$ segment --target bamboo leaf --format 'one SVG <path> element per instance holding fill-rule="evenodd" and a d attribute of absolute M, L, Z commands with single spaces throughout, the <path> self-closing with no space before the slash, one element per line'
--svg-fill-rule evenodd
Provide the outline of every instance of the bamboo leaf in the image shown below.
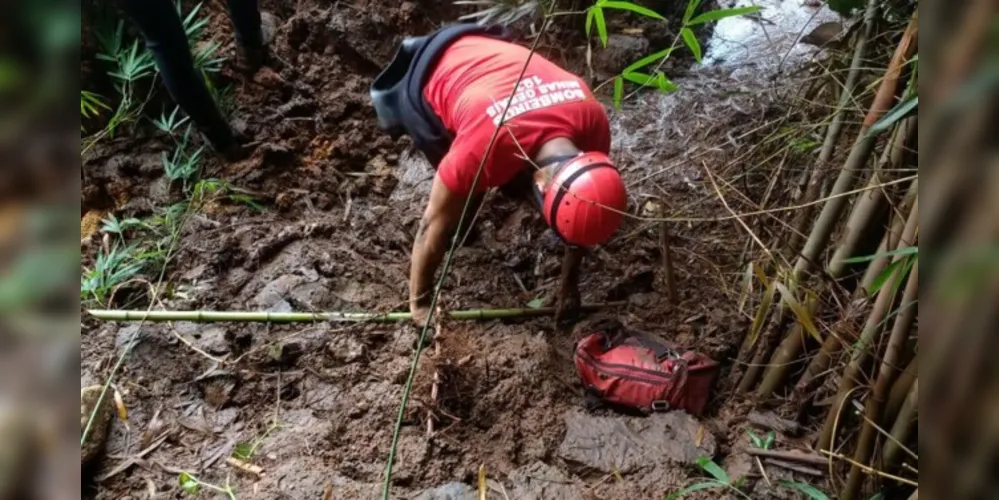
<path fill-rule="evenodd" d="M 694 492 L 715 488 L 723 488 L 727 486 L 727 484 L 715 481 L 708 481 L 706 482 L 698 483 L 668 495 L 664 500 L 675 500 Z"/>
<path fill-rule="evenodd" d="M 782 284 L 775 281 L 776 287 L 785 302 L 795 315 L 800 323 L 810 335 L 821 343 L 823 340 L 820 334 L 808 312 L 790 291 Z"/>
<path fill-rule="evenodd" d="M 685 11 L 683 19 L 683 24 L 687 25 L 697 7 L 699 6 L 701 0 L 688 0 L 688 4 Z"/>
<path fill-rule="evenodd" d="M 748 344 L 750 346 L 754 345 L 762 330 L 766 316 L 772 304 L 775 291 L 776 280 L 768 281 L 761 271 L 757 270 L 757 275 L 764 284 L 765 290 L 755 316 L 749 333 Z"/>
<path fill-rule="evenodd" d="M 605 18 L 602 9 L 595 9 L 594 18 L 598 35 L 603 47 L 606 48 L 608 44 L 608 36 Z"/>
<path fill-rule="evenodd" d="M 730 484 L 730 479 L 726 471 L 708 457 L 697 457 L 697 463 L 704 471 L 708 473 L 720 482 L 726 485 Z"/>
<path fill-rule="evenodd" d="M 538 309 L 544 306 L 544 299 L 542 298 L 535 298 L 527 303 L 527 307 L 533 309 Z"/>
<path fill-rule="evenodd" d="M 918 246 L 911 246 L 898 249 L 879 253 L 866 256 L 862 256 L 844 259 L 843 263 L 858 263 L 867 262 L 887 257 L 900 256 L 918 255 Z"/>
<path fill-rule="evenodd" d="M 182 490 L 188 494 L 193 496 L 198 494 L 200 487 L 199 482 L 186 472 L 181 472 L 179 476 L 179 483 Z"/>
<path fill-rule="evenodd" d="M 595 13 L 595 7 L 591 7 L 587 10 L 587 14 L 585 24 L 585 33 L 587 37 L 591 36 L 592 30 L 593 20 L 595 16 L 594 11 Z"/>
<path fill-rule="evenodd" d="M 891 128 L 898 122 L 918 112 L 918 95 L 913 95 L 898 104 L 888 112 L 869 129 L 867 136 L 870 137 L 877 135 Z"/>
<path fill-rule="evenodd" d="M 781 481 L 778 483 L 785 488 L 793 489 L 805 494 L 809 498 L 812 500 L 831 500 L 828 495 L 817 488 L 809 484 L 797 482 Z"/>
<path fill-rule="evenodd" d="M 625 79 L 631 81 L 640 85 L 646 86 L 655 85 L 655 79 L 651 76 L 643 73 L 637 72 L 632 72 L 628 73 L 623 73 L 621 76 Z"/>
<path fill-rule="evenodd" d="M 720 20 L 725 18 L 761 12 L 760 6 L 749 6 L 743 7 L 715 10 L 700 14 L 696 17 L 685 22 L 685 26 L 692 26 Z"/>
<path fill-rule="evenodd" d="M 644 57 L 626 67 L 621 73 L 628 73 L 636 71 L 658 61 L 667 58 L 675 48 L 671 47 L 666 49 L 659 51 Z"/>
<path fill-rule="evenodd" d="M 620 109 L 623 96 L 623 78 L 619 75 L 614 78 L 613 100 L 614 108 L 616 109 Z"/>
<path fill-rule="evenodd" d="M 762 449 L 769 449 L 774 445 L 776 435 L 775 431 L 771 430 L 767 434 L 763 441 Z"/>
<path fill-rule="evenodd" d="M 659 89 L 661 93 L 667 93 L 672 92 L 678 89 L 679 87 L 665 76 L 665 73 L 659 71 L 656 76 L 656 84 Z"/>
<path fill-rule="evenodd" d="M 876 294 L 882 289 L 884 285 L 904 264 L 909 259 L 901 259 L 893 262 L 886 267 L 875 279 L 872 283 L 869 293 L 872 296 Z M 901 282 L 900 278 L 897 282 Z"/>
<path fill-rule="evenodd" d="M 763 448 L 763 439 L 750 429 L 747 429 L 747 433 L 749 436 L 752 445 L 757 448 Z"/>
<path fill-rule="evenodd" d="M 681 35 L 687 45 L 695 56 L 695 60 L 700 64 L 702 57 L 701 47 L 694 33 L 690 28 L 684 27 L 681 31 Z"/>
<path fill-rule="evenodd" d="M 601 3 L 601 6 L 604 7 L 634 12 L 644 16 L 661 20 L 666 20 L 663 16 L 648 8 L 625 1 L 620 1 L 610 0 Z"/>
<path fill-rule="evenodd" d="M 128 412 L 120 392 L 116 387 L 114 390 L 114 401 L 116 406 L 118 418 L 127 425 L 128 423 Z"/>
<path fill-rule="evenodd" d="M 488 491 L 487 486 L 487 480 L 486 469 L 484 464 L 480 464 L 478 472 L 478 481 L 477 500 L 486 500 Z"/>

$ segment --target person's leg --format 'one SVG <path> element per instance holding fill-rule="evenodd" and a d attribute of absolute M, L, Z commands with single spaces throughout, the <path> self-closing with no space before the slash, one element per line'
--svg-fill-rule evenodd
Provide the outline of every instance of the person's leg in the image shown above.
<path fill-rule="evenodd" d="M 260 13 L 258 0 L 227 0 L 228 9 L 236 36 L 237 46 L 243 60 L 244 69 L 250 73 L 254 73 L 262 66 L 271 62 L 269 57 L 268 46 L 277 28 L 277 18 L 267 13 Z"/>
<path fill-rule="evenodd" d="M 120 0 L 120 5 L 132 21 L 140 30 L 155 60 L 167 89 L 177 104 L 191 119 L 219 153 L 230 154 L 238 146 L 231 129 L 219 110 L 202 77 L 195 68 L 181 20 L 171 0 Z"/>
<path fill-rule="evenodd" d="M 261 24 L 261 17 L 257 0 L 227 0 L 228 9 L 235 33 L 237 44 L 245 49 L 260 49 L 264 47 L 264 39 Z"/>

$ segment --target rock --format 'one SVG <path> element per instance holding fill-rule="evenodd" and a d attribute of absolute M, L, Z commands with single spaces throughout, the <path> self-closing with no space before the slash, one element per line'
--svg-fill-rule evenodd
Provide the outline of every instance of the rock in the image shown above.
<path fill-rule="evenodd" d="M 452 482 L 432 489 L 426 490 L 413 497 L 412 500 L 474 500 L 478 497 L 476 490 L 467 484 L 456 482 Z"/>
<path fill-rule="evenodd" d="M 510 485 L 509 493 L 511 498 L 515 498 L 519 500 L 540 500 L 544 499 L 581 500 L 585 498 L 583 488 L 576 484 L 567 476 L 556 468 L 540 461 L 514 470 L 510 475 L 508 481 Z"/>
<path fill-rule="evenodd" d="M 201 390 L 202 396 L 207 403 L 216 409 L 220 409 L 230 401 L 238 385 L 238 379 L 231 374 L 222 371 L 218 371 L 198 378 L 196 382 L 199 389 Z"/>
<path fill-rule="evenodd" d="M 217 327 L 208 327 L 197 334 L 197 340 L 195 343 L 199 348 L 213 355 L 223 355 L 229 352 L 230 348 L 229 336 L 225 328 Z"/>
<path fill-rule="evenodd" d="M 619 34 L 613 34 L 608 37 L 607 48 L 594 47 L 592 61 L 594 70 L 601 79 L 618 74 L 629 64 L 649 54 L 649 41 L 642 36 Z"/>
<path fill-rule="evenodd" d="M 347 337 L 341 337 L 328 342 L 327 349 L 331 356 L 340 363 L 347 364 L 352 363 L 359 360 L 367 354 L 367 347 L 355 338 Z"/>
<path fill-rule="evenodd" d="M 304 279 L 302 277 L 294 275 L 283 275 L 270 282 L 262 288 L 252 300 L 254 304 L 263 309 L 270 309 L 283 300 L 293 288 L 303 283 Z"/>
<path fill-rule="evenodd" d="M 695 464 L 698 457 L 715 455 L 716 439 L 693 417 L 683 412 L 656 413 L 647 417 L 595 416 L 580 410 L 572 410 L 565 415 L 567 428 L 565 437 L 558 450 L 558 455 L 563 459 L 608 473 L 618 472 L 627 473 L 645 466 L 672 462 Z M 698 446 L 698 435 L 702 438 Z"/>
<path fill-rule="evenodd" d="M 81 418 L 81 438 L 93 413 L 94 419 L 86 440 L 81 446 L 81 464 L 86 464 L 93 460 L 102 451 L 107 438 L 111 420 L 113 415 L 113 396 L 110 390 L 105 396 L 99 409 L 95 412 L 98 400 L 103 389 L 102 385 L 94 385 L 81 389 Z M 8 445 L 4 438 L 4 447 Z"/>

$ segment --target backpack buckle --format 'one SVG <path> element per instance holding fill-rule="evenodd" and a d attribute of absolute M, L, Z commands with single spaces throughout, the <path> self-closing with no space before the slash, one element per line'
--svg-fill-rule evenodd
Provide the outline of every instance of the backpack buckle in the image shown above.
<path fill-rule="evenodd" d="M 653 412 L 664 412 L 669 411 L 670 407 L 669 402 L 663 400 L 653 401 L 651 407 Z"/>

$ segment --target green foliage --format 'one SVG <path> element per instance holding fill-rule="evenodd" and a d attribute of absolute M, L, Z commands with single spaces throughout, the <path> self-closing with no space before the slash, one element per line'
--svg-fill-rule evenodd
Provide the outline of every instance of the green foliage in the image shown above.
<path fill-rule="evenodd" d="M 232 202 L 246 205 L 252 209 L 261 212 L 266 210 L 253 196 L 241 191 L 225 180 L 215 179 L 206 179 L 200 181 L 194 185 L 191 194 L 192 203 L 196 205 L 200 205 L 214 198 L 225 198 Z"/>
<path fill-rule="evenodd" d="M 773 431 L 768 432 L 765 437 L 761 437 L 755 433 L 751 429 L 747 429 L 747 433 L 750 439 L 750 442 L 757 448 L 768 450 L 772 447 L 775 441 L 776 433 Z"/>
<path fill-rule="evenodd" d="M 684 14 L 682 26 L 670 47 L 642 58 L 626 67 L 621 74 L 614 77 L 613 81 L 614 89 L 613 100 L 615 108 L 619 108 L 624 98 L 624 82 L 628 81 L 643 87 L 652 86 L 664 93 L 676 91 L 679 87 L 670 80 L 660 68 L 676 49 L 681 38 L 699 64 L 702 60 L 703 52 L 700 43 L 691 27 L 697 25 L 730 17 L 758 12 L 760 8 L 756 6 L 713 10 L 693 17 L 702 0 L 689 0 Z M 585 34 L 590 37 L 595 27 L 602 46 L 607 47 L 608 39 L 604 9 L 610 9 L 629 11 L 647 17 L 659 20 L 665 20 L 662 16 L 650 9 L 626 1 L 599 0 L 586 10 Z M 645 69 L 652 65 L 656 65 L 650 72 Z"/>
<path fill-rule="evenodd" d="M 812 500 L 830 500 L 830 497 L 825 493 L 816 487 L 806 483 L 786 481 L 780 481 L 778 484 L 782 487 L 798 491 L 806 495 L 806 497 Z"/>
<path fill-rule="evenodd" d="M 749 6 L 747 7 L 742 7 L 716 10 L 707 12 L 690 19 L 685 20 L 685 26 L 692 26 L 720 20 L 729 17 L 758 13 L 761 9 L 757 6 Z"/>
<path fill-rule="evenodd" d="M 888 251 L 866 256 L 862 256 L 844 259 L 843 263 L 863 263 L 883 258 L 900 257 L 892 262 L 875 278 L 869 291 L 872 296 L 878 293 L 889 279 L 897 275 L 894 285 L 894 293 L 898 291 L 911 269 L 918 261 L 918 246 L 910 246 L 899 249 Z"/>
<path fill-rule="evenodd" d="M 681 28 L 681 35 L 686 44 L 693 54 L 699 64 L 702 60 L 702 51 L 698 40 L 692 30 L 688 27 Z"/>
<path fill-rule="evenodd" d="M 85 270 L 81 278 L 81 300 L 90 300 L 99 304 L 104 304 L 117 286 L 135 277 L 144 267 L 146 263 L 141 259 L 135 246 L 121 246 L 117 245 L 105 252 L 103 248 L 99 252 L 93 268 Z"/>
<path fill-rule="evenodd" d="M 159 119 L 152 120 L 153 124 L 160 130 L 172 136 L 175 135 L 180 126 L 186 122 L 190 118 L 185 116 L 185 117 L 178 119 L 177 115 L 180 110 L 179 106 L 175 106 L 174 110 L 168 115 L 164 112 Z"/>
<path fill-rule="evenodd" d="M 80 111 L 82 119 L 88 119 L 99 115 L 101 110 L 109 110 L 111 109 L 106 103 L 103 97 L 95 93 L 83 90 L 80 91 Z M 81 123 L 81 131 L 85 131 L 85 129 Z"/>
<path fill-rule="evenodd" d="M 179 484 L 182 490 L 189 495 L 193 496 L 198 494 L 201 487 L 199 482 L 193 476 L 186 472 L 182 472 L 179 476 Z"/>
<path fill-rule="evenodd" d="M 694 492 L 711 489 L 727 489 L 743 498 L 749 499 L 750 498 L 739 489 L 741 480 L 733 482 L 725 470 L 708 457 L 698 457 L 697 464 L 702 470 L 710 475 L 713 479 L 699 482 L 666 496 L 664 500 L 674 500 L 682 497 Z"/>
<path fill-rule="evenodd" d="M 869 129 L 868 135 L 873 136 L 879 134 L 892 128 L 896 123 L 917 113 L 918 111 L 918 95 L 912 95 L 897 104 L 893 109 L 888 112 Z"/>
<path fill-rule="evenodd" d="M 193 496 L 197 496 L 203 487 L 225 495 L 231 500 L 236 500 L 236 495 L 227 481 L 225 486 L 219 486 L 202 481 L 193 475 L 187 472 L 181 472 L 178 476 L 178 482 L 182 491 L 188 495 Z"/>

